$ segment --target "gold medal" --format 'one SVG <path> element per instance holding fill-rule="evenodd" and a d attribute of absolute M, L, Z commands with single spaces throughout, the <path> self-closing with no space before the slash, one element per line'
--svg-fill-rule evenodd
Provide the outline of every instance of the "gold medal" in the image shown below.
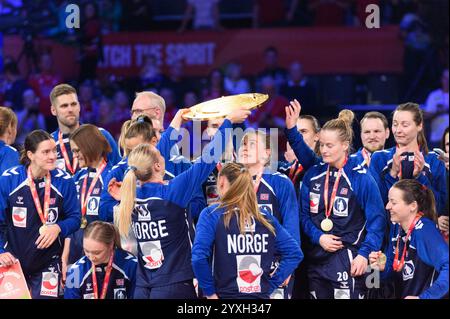
<path fill-rule="evenodd" d="M 378 258 L 378 264 L 381 265 L 385 265 L 387 260 L 386 257 L 387 256 L 383 253 L 381 253 Z"/>
<path fill-rule="evenodd" d="M 46 231 L 47 227 L 48 226 L 44 225 L 40 227 L 39 230 L 39 234 L 41 235 Z"/>
<path fill-rule="evenodd" d="M 86 228 L 87 224 L 87 219 L 84 217 L 82 217 L 80 229 L 81 228 L 83 229 Z"/>
<path fill-rule="evenodd" d="M 333 221 L 332 223 L 331 219 L 327 218 L 323 220 L 322 220 L 321 224 L 319 225 L 321 225 L 321 229 L 326 232 L 330 231 L 333 227 Z"/>

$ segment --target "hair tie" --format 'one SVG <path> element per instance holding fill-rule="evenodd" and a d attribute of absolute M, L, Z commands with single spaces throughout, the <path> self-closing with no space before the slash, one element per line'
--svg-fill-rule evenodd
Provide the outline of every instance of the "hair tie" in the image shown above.
<path fill-rule="evenodd" d="M 145 118 L 141 116 L 142 117 L 138 117 L 137 119 L 137 123 L 141 123 L 145 122 Z"/>
<path fill-rule="evenodd" d="M 129 166 L 129 168 L 130 170 L 135 172 L 136 170 L 137 172 L 137 167 L 135 166 Z"/>
<path fill-rule="evenodd" d="M 248 170 L 244 167 L 243 166 L 240 170 L 241 173 L 245 172 Z"/>
<path fill-rule="evenodd" d="M 427 191 L 427 187 L 425 185 L 421 184 L 421 188 L 423 191 Z"/>

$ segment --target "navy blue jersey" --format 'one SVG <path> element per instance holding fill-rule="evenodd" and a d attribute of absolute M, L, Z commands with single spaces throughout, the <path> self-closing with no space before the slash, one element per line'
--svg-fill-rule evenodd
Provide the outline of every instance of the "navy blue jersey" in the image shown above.
<path fill-rule="evenodd" d="M 51 261 L 53 257 L 61 255 L 63 247 L 64 238 L 76 231 L 80 226 L 81 218 L 80 205 L 77 199 L 75 185 L 71 176 L 62 170 L 56 169 L 51 172 L 51 187 L 49 211 L 47 225 L 56 224 L 62 229 L 60 235 L 48 249 L 37 249 L 35 242 L 39 236 L 39 229 L 42 224 L 34 203 L 31 191 L 28 185 L 26 166 L 16 166 L 4 172 L 0 179 L 0 253 L 7 251 L 19 259 L 25 274 L 32 274 L 42 268 Z M 35 181 L 41 205 L 44 203 L 45 182 L 43 178 Z"/>
<path fill-rule="evenodd" d="M 344 167 L 339 183 L 330 218 L 334 225 L 331 231 L 327 233 L 340 237 L 345 247 L 356 247 L 360 255 L 367 258 L 371 251 L 375 251 L 380 249 L 385 231 L 386 216 L 379 191 L 373 179 L 366 169 L 356 164 L 350 158 Z M 309 239 L 311 245 L 308 250 L 308 257 L 318 260 L 328 257 L 330 253 L 323 250 L 319 243 L 320 235 L 326 234 L 321 229 L 320 224 L 325 217 L 324 192 L 324 186 L 328 164 L 322 163 L 311 168 L 304 177 L 301 192 L 301 215 L 300 220 L 302 229 Z M 331 198 L 332 189 L 337 175 L 337 168 L 331 168 L 330 173 L 328 198 Z"/>
<path fill-rule="evenodd" d="M 302 181 L 305 173 L 306 172 L 302 165 L 297 161 L 290 162 L 284 161 L 280 161 L 279 163 L 278 161 L 278 166 L 277 171 L 280 173 L 285 175 L 289 177 L 293 184 L 298 199 Z"/>
<path fill-rule="evenodd" d="M 115 248 L 114 253 L 113 264 L 105 299 L 133 299 L 136 277 L 137 259 L 131 254 L 123 250 Z M 64 299 L 94 299 L 92 279 L 92 263 L 85 255 L 68 269 L 66 284 L 64 291 Z M 105 275 L 106 274 L 107 264 L 104 264 L 95 266 L 96 272 L 96 276 L 98 287 L 98 296 L 100 296 L 103 288 Z"/>
<path fill-rule="evenodd" d="M 429 188 L 433 191 L 436 201 L 436 207 L 439 215 L 444 214 L 447 197 L 446 176 L 446 171 L 444 163 L 438 159 L 438 155 L 434 152 L 430 152 L 426 155 L 424 155 L 425 165 L 421 173 L 416 179 L 423 185 Z M 394 178 L 390 175 L 390 170 L 392 166 L 393 158 L 396 151 L 395 147 L 389 149 L 375 152 L 372 157 L 370 168 L 370 172 L 375 180 L 380 190 L 383 202 L 386 204 L 388 200 L 388 190 L 400 179 Z"/>
<path fill-rule="evenodd" d="M 238 221 L 235 215 L 231 218 L 229 228 L 225 228 L 224 219 L 225 210 L 216 204 L 202 210 L 197 226 L 197 233 L 192 250 L 192 266 L 200 286 L 206 295 L 211 295 L 215 293 L 221 298 L 269 298 L 270 294 L 291 274 L 303 258 L 299 245 L 271 214 L 264 215 L 268 222 L 274 226 L 275 236 L 261 223 L 255 220 L 246 228 L 243 235 L 239 230 Z M 270 276 L 272 263 L 276 253 L 282 257 L 274 276 Z M 213 260 L 211 265 L 211 256 Z"/>
<path fill-rule="evenodd" d="M 401 257 L 406 239 L 406 234 L 399 224 L 391 224 L 390 237 L 391 242 L 388 246 L 386 252 L 387 261 L 385 270 L 382 274 L 382 278 L 385 279 L 394 277 L 396 298 L 402 298 L 409 296 L 419 296 L 420 299 L 438 299 L 443 297 L 448 293 L 449 285 L 449 247 L 438 230 L 435 223 L 427 218 L 423 217 L 417 222 L 413 231 L 407 244 L 407 252 L 403 269 L 399 272 L 393 271 L 392 267 L 394 259 L 394 254 L 398 240 L 401 238 L 399 245 L 399 259 Z"/>
<path fill-rule="evenodd" d="M 120 161 L 120 156 L 117 145 L 114 139 L 110 133 L 106 130 L 102 128 L 99 128 L 100 131 L 107 140 L 112 150 L 107 156 L 107 161 L 113 165 L 114 165 Z M 59 143 L 58 137 L 59 129 L 58 129 L 51 134 L 56 143 L 57 149 L 57 168 L 61 169 L 65 171 L 68 171 Z M 73 163 L 73 154 L 71 150 L 69 139 L 70 134 L 63 134 L 63 140 L 70 162 Z M 80 167 L 77 167 L 76 171 L 80 170 Z"/>
<path fill-rule="evenodd" d="M 228 137 L 231 126 L 231 121 L 225 120 L 213 140 L 205 149 L 202 156 L 191 168 L 174 178 L 168 183 L 163 184 L 155 183 L 145 183 L 136 188 L 136 206 L 132 215 L 132 224 L 133 232 L 138 244 L 138 259 L 137 286 L 151 288 L 193 279 L 193 274 L 191 264 L 191 247 L 186 216 L 186 208 L 197 190 L 214 168 L 224 150 L 226 133 Z"/>
<path fill-rule="evenodd" d="M 119 182 L 123 181 L 124 176 L 129 168 L 128 163 L 128 158 L 125 157 L 116 165 L 110 170 L 104 179 L 104 183 L 105 187 L 101 190 L 99 212 L 99 219 L 108 222 L 113 222 L 114 206 L 120 204 L 108 193 L 108 184 L 114 177 Z M 192 165 L 185 161 L 181 161 L 174 162 L 171 160 L 166 161 L 166 169 L 164 177 L 164 180 L 169 181 L 191 167 Z M 198 211 L 204 208 L 204 201 L 200 189 L 198 189 L 191 203 L 193 210 Z M 168 171 L 168 166 L 173 170 Z M 179 157 L 174 157 L 173 160 Z"/>
<path fill-rule="evenodd" d="M 293 185 L 292 183 L 286 175 L 271 171 L 270 169 L 266 168 L 263 172 L 257 192 L 257 199 L 260 210 L 266 214 L 273 215 L 294 239 L 298 242 L 300 242 L 300 233 L 299 210 L 298 203 Z"/>
<path fill-rule="evenodd" d="M 156 147 L 164 158 L 166 166 L 165 167 L 166 170 L 164 180 L 169 180 L 188 169 L 192 164 L 182 156 L 171 156 L 170 153 L 177 140 L 170 138 L 175 129 L 171 126 L 162 134 L 161 138 Z M 99 214 L 101 220 L 109 222 L 113 222 L 113 209 L 119 202 L 114 199 L 108 192 L 107 187 L 110 181 L 114 178 L 119 182 L 122 181 L 128 169 L 128 158 L 124 157 L 122 160 L 112 167 L 109 173 L 105 178 L 104 183 L 107 186 L 101 191 Z"/>
<path fill-rule="evenodd" d="M 306 171 L 314 165 L 320 163 L 321 159 L 304 141 L 302 134 L 298 131 L 296 126 L 290 129 L 285 129 L 285 134 L 291 147 L 293 150 L 297 159 L 304 169 Z"/>
<path fill-rule="evenodd" d="M 88 224 L 92 222 L 100 219 L 99 216 L 100 196 L 104 188 L 107 188 L 107 184 L 105 184 L 106 179 L 112 167 L 112 166 L 108 161 L 106 166 L 98 178 L 92 192 L 87 200 L 86 211 L 86 217 Z M 81 193 L 83 186 L 83 184 L 87 178 L 87 181 L 85 193 L 85 197 L 97 172 L 95 168 L 85 167 L 76 173 L 73 177 L 76 187 L 78 200 L 80 201 L 81 197 Z"/>
<path fill-rule="evenodd" d="M 13 147 L 8 145 L 6 145 L 4 141 L 0 140 L 0 174 L 1 174 L 6 170 L 12 167 L 19 165 L 19 154 L 17 150 Z"/>

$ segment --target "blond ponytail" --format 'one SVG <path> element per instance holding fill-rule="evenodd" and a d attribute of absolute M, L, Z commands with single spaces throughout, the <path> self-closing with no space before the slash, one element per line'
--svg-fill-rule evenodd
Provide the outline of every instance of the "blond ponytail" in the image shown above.
<path fill-rule="evenodd" d="M 230 188 L 221 199 L 221 204 L 218 206 L 227 210 L 227 211 L 224 217 L 224 223 L 226 228 L 228 228 L 231 218 L 235 215 L 237 219 L 240 232 L 245 234 L 246 225 L 251 223 L 251 219 L 253 218 L 263 224 L 269 231 L 275 235 L 275 231 L 273 227 L 260 212 L 255 191 L 254 190 L 252 177 L 247 169 L 242 164 L 234 163 L 227 163 L 222 169 L 219 176 L 225 176 L 228 180 L 230 184 Z"/>
<path fill-rule="evenodd" d="M 134 170 L 130 169 L 126 174 L 122 182 L 120 192 L 121 200 L 119 208 L 119 219 L 120 220 L 116 221 L 119 231 L 120 235 L 124 237 L 128 237 L 129 232 L 132 220 L 131 216 L 134 208 L 136 195 L 136 189 L 137 179 Z"/>
<path fill-rule="evenodd" d="M 120 235 L 124 237 L 128 237 L 129 232 L 132 220 L 132 214 L 135 206 L 136 190 L 136 185 L 138 180 L 144 182 L 150 180 L 153 174 L 153 164 L 158 161 L 160 155 L 158 150 L 154 146 L 147 144 L 138 144 L 130 153 L 128 159 L 129 170 L 124 177 L 120 191 L 121 200 L 119 208 L 119 219 L 116 223 L 119 229 Z"/>

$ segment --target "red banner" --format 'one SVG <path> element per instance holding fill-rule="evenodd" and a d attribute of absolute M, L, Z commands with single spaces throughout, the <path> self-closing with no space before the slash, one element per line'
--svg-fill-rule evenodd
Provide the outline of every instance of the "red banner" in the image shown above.
<path fill-rule="evenodd" d="M 177 59 L 181 60 L 185 66 L 185 72 L 189 75 L 206 75 L 212 68 L 221 66 L 235 59 L 242 64 L 244 75 L 257 74 L 263 67 L 263 52 L 266 47 L 273 46 L 278 49 L 280 65 L 286 67 L 293 61 L 303 62 L 305 73 L 312 74 L 344 73 L 349 74 L 380 73 L 398 73 L 402 71 L 403 47 L 397 27 L 387 27 L 378 29 L 321 27 L 317 28 L 257 29 L 232 30 L 223 32 L 201 31 L 179 34 L 171 32 L 147 33 L 123 33 L 111 34 L 104 37 L 104 61 L 100 66 L 100 70 L 110 73 L 124 75 L 138 75 L 144 56 L 150 54 L 156 57 L 163 70 Z"/>
<path fill-rule="evenodd" d="M 99 72 L 109 74 L 132 76 L 138 76 L 145 55 L 151 54 L 156 57 L 163 72 L 176 60 L 183 61 L 185 74 L 189 76 L 204 76 L 215 67 L 219 67 L 233 60 L 240 62 L 243 66 L 243 75 L 255 75 L 264 67 L 263 52 L 269 45 L 278 48 L 280 65 L 287 68 L 292 61 L 300 61 L 304 66 L 304 71 L 308 74 L 355 74 L 378 73 L 402 73 L 403 45 L 399 35 L 399 29 L 395 25 L 378 29 L 338 27 L 290 28 L 262 29 L 239 29 L 220 32 L 206 31 L 192 31 L 181 34 L 173 32 L 117 33 L 104 36 L 104 60 L 99 66 Z M 35 40 L 37 49 L 44 47 L 52 47 L 55 71 L 67 78 L 76 78 L 78 70 L 77 48 L 62 45 L 49 40 Z M 18 57 L 23 41 L 18 37 L 6 36 L 4 40 L 4 54 Z"/>

